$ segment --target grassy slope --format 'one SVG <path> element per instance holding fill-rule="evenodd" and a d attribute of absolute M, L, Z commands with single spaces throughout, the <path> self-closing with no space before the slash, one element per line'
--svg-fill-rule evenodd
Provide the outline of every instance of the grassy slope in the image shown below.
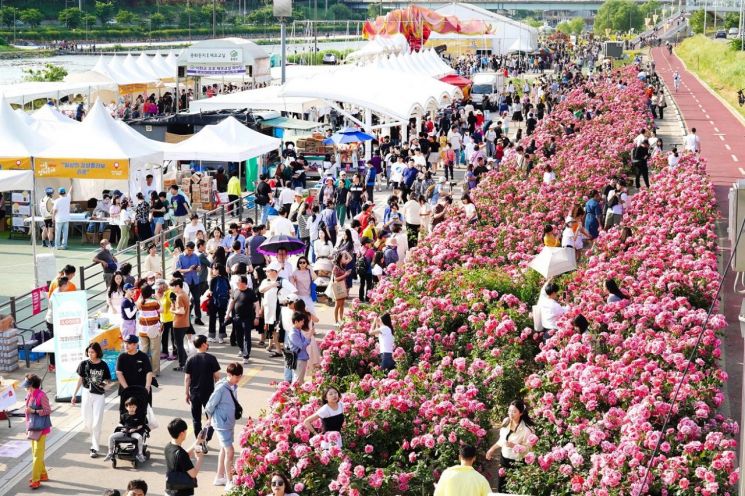
<path fill-rule="evenodd" d="M 728 43 L 718 42 L 698 34 L 697 36 L 685 40 L 675 49 L 675 53 L 684 61 L 688 69 L 695 73 L 734 107 L 741 115 L 745 116 L 745 107 L 740 107 L 737 101 L 737 90 L 745 87 L 745 52 L 731 50 Z"/>

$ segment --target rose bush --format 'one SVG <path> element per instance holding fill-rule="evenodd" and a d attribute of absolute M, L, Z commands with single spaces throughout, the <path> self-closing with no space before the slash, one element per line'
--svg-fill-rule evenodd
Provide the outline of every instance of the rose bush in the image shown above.
<path fill-rule="evenodd" d="M 635 230 L 631 241 L 622 246 L 618 228 L 602 234 L 591 255 L 575 274 L 561 277 L 574 299 L 569 317 L 581 312 L 593 323 L 585 335 L 577 335 L 567 320 L 544 346 L 532 328 L 531 308 L 544 281 L 526 265 L 541 248 L 544 224 L 562 225 L 564 217 L 594 189 L 602 189 L 611 176 L 625 173 L 632 138 L 650 122 L 644 108 L 640 83 L 627 71 L 616 76 L 629 81 L 625 89 L 604 78 L 573 90 L 540 124 L 532 137 L 538 149 L 555 137 L 558 153 L 536 166 L 552 165 L 558 181 L 546 186 L 537 172 L 526 177 L 510 156 L 473 191 L 482 221 L 467 226 L 457 208 L 412 252 L 407 262 L 393 267 L 371 294 L 371 304 L 351 306 L 347 323 L 324 337 L 322 368 L 298 390 L 281 383 L 261 418 L 250 420 L 241 435 L 236 494 L 269 495 L 268 474 L 277 469 L 288 473 L 299 494 L 430 494 L 442 469 L 456 462 L 458 442 L 469 442 L 484 449 L 490 429 L 505 416 L 508 402 L 528 391 L 538 419 L 539 442 L 513 482 L 512 488 L 533 494 L 628 494 L 634 487 L 658 437 L 665 437 L 647 492 L 693 495 L 731 487 L 733 423 L 716 416 L 724 374 L 717 367 L 717 331 L 724 323 L 720 316 L 708 322 L 702 351 L 685 382 L 671 429 L 659 432 L 671 395 L 702 322 L 717 283 L 711 187 L 694 159 L 683 160 L 679 173 L 659 172 L 652 190 L 635 195 L 623 224 Z M 346 407 L 342 449 L 321 450 L 322 436 L 311 436 L 301 422 L 319 408 L 321 395 L 329 385 L 340 389 Z M 374 314 L 391 313 L 394 325 L 396 369 L 385 375 L 378 366 L 377 340 L 368 334 Z M 631 297 L 628 302 L 606 305 L 602 286 L 606 277 L 616 277 Z M 588 106 L 599 112 L 591 121 L 575 121 L 571 111 Z M 576 122 L 577 134 L 565 136 L 562 123 Z M 491 473 L 492 463 L 479 468 Z"/>

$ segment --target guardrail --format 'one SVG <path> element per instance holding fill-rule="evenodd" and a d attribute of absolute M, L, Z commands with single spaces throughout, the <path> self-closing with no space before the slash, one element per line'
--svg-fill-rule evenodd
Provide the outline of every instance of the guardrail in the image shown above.
<path fill-rule="evenodd" d="M 115 253 L 119 266 L 128 263 L 132 265 L 134 275 L 141 277 L 143 264 L 142 257 L 148 246 L 152 243 L 159 247 L 161 267 L 161 272 L 164 276 L 169 273 L 165 269 L 171 262 L 168 258 L 165 248 L 183 235 L 184 223 L 161 232 L 157 235 L 142 241 L 138 240 L 133 245 Z M 225 227 L 235 220 L 240 221 L 244 219 L 244 213 L 250 212 L 255 222 L 258 218 L 258 210 L 252 194 L 229 203 L 221 205 L 217 208 L 210 211 L 205 211 L 200 214 L 202 223 L 205 227 L 207 240 L 212 229 L 219 226 L 224 234 L 226 231 Z M 108 289 L 103 276 L 104 272 L 102 266 L 96 262 L 89 265 L 79 267 L 80 290 L 86 290 L 89 312 L 95 310 L 106 303 L 106 294 Z"/>

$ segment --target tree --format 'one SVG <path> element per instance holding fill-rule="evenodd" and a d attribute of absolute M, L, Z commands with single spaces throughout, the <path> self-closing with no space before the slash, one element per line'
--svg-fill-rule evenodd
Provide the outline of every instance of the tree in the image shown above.
<path fill-rule="evenodd" d="M 739 14 L 735 12 L 730 12 L 725 15 L 724 24 L 724 29 L 737 28 L 739 25 Z"/>
<path fill-rule="evenodd" d="M 585 22 L 583 18 L 579 17 L 575 17 L 568 22 L 570 29 L 570 34 L 580 35 L 585 27 Z"/>
<path fill-rule="evenodd" d="M 110 1 L 104 2 L 96 0 L 94 9 L 95 15 L 98 19 L 103 27 L 105 25 L 114 17 L 115 8 L 114 4 Z"/>
<path fill-rule="evenodd" d="M 70 29 L 74 29 L 80 26 L 83 20 L 83 14 L 81 10 L 77 8 L 67 8 L 59 12 L 58 20 L 63 23 L 66 27 Z"/>
<path fill-rule="evenodd" d="M 533 17 L 527 17 L 522 20 L 522 22 L 531 26 L 535 28 L 539 28 L 543 26 L 543 22 L 540 20 Z"/>
<path fill-rule="evenodd" d="M 202 22 L 206 23 L 211 25 L 212 21 L 213 13 L 213 6 L 209 4 L 206 4 L 201 7 L 199 16 Z M 214 15 L 215 15 L 216 24 L 220 25 L 224 21 L 226 17 L 226 13 L 225 9 L 222 5 L 216 4 L 215 9 Z"/>
<path fill-rule="evenodd" d="M 165 15 L 155 12 L 150 17 L 150 25 L 152 30 L 157 30 L 161 28 L 165 24 L 166 20 Z"/>
<path fill-rule="evenodd" d="M 115 16 L 115 21 L 116 19 L 117 24 L 126 25 L 131 25 L 136 22 L 137 16 L 133 12 L 125 10 L 119 10 Z"/>
<path fill-rule="evenodd" d="M 39 9 L 33 8 L 28 8 L 30 9 L 25 9 L 20 12 L 20 20 L 24 23 L 32 27 L 38 27 L 43 19 L 43 14 Z"/>
<path fill-rule="evenodd" d="M 342 3 L 338 3 L 329 7 L 328 12 L 327 18 L 334 20 L 345 20 L 354 19 L 355 15 L 349 7 Z"/>
<path fill-rule="evenodd" d="M 613 31 L 626 32 L 632 29 L 638 31 L 644 26 L 642 13 L 638 5 L 632 0 L 606 0 L 601 6 L 597 13 L 594 23 L 594 30 L 598 33 L 603 33 L 608 28 Z"/>
<path fill-rule="evenodd" d="M 255 23 L 259 24 L 264 23 L 270 23 L 274 21 L 273 12 L 273 8 L 270 6 L 266 6 L 259 8 L 252 11 L 247 15 L 247 21 L 250 23 Z"/>
<path fill-rule="evenodd" d="M 381 5 L 378 3 L 372 3 L 368 6 L 367 17 L 370 18 L 375 18 L 379 16 L 383 15 Z"/>
<path fill-rule="evenodd" d="M 26 81 L 41 82 L 54 82 L 63 81 L 68 73 L 63 67 L 49 63 L 46 63 L 42 69 L 24 69 L 25 74 L 24 78 Z"/>
<path fill-rule="evenodd" d="M 97 19 L 98 18 L 94 15 L 89 13 L 84 13 L 81 20 L 81 25 L 83 26 L 87 29 L 95 26 Z"/>
<path fill-rule="evenodd" d="M 689 19 L 689 24 L 693 32 L 697 34 L 703 33 L 704 23 L 704 10 L 697 10 L 692 13 Z"/>
<path fill-rule="evenodd" d="M 660 3 L 656 0 L 648 0 L 647 2 L 640 6 L 640 10 L 644 18 L 648 17 L 651 18 L 656 11 L 660 11 L 662 7 Z"/>
<path fill-rule="evenodd" d="M 19 11 L 15 7 L 5 6 L 0 9 L 0 23 L 8 27 L 12 27 L 16 19 L 19 18 Z"/>

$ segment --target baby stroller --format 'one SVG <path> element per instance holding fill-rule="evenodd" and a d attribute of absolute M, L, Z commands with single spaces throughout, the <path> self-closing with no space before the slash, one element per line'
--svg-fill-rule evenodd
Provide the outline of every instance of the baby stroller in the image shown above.
<path fill-rule="evenodd" d="M 319 297 L 324 294 L 324 292 L 331 282 L 331 274 L 333 270 L 333 263 L 328 257 L 319 257 L 313 265 L 313 269 L 316 273 L 317 277 L 315 280 L 317 291 Z"/>
<path fill-rule="evenodd" d="M 147 424 L 147 411 L 149 403 L 149 394 L 146 388 L 142 386 L 130 386 L 122 391 L 121 395 L 125 398 L 134 398 L 137 405 L 137 416 L 145 427 L 140 434 L 142 437 L 142 453 L 147 461 L 150 457 L 150 452 L 147 446 L 147 442 L 149 437 L 150 428 Z M 121 460 L 131 462 L 133 467 L 136 468 L 138 463 L 136 456 L 138 451 L 137 448 L 137 439 L 126 434 L 125 436 L 115 440 L 113 454 L 111 460 L 113 469 L 117 467 L 117 458 Z M 120 409 L 120 414 L 126 411 L 122 402 Z M 115 430 L 115 433 L 123 430 L 122 426 L 118 426 Z"/>

